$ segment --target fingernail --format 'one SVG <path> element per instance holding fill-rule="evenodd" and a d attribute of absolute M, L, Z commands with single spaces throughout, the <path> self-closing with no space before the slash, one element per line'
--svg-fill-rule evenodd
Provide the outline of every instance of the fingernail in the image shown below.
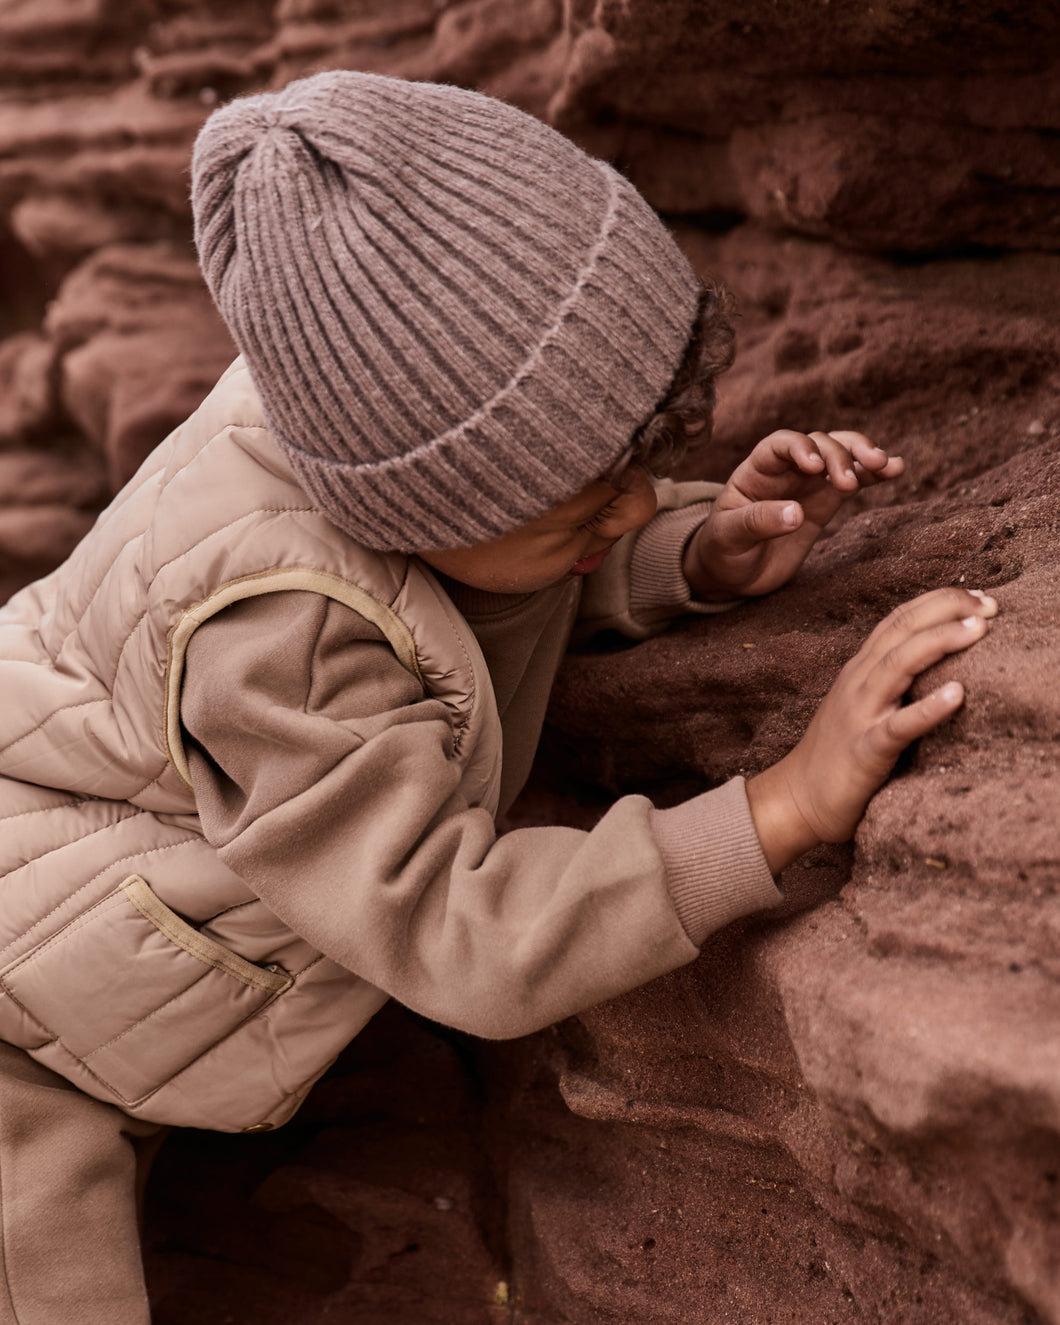
<path fill-rule="evenodd" d="M 961 620 L 961 624 L 967 628 L 972 629 L 978 627 L 984 620 L 983 618 L 975 616 L 970 616 Z"/>
<path fill-rule="evenodd" d="M 992 606 L 996 606 L 996 600 L 982 591 L 977 589 L 970 589 L 969 592 L 974 596 L 980 599 L 985 605 Z"/>
<path fill-rule="evenodd" d="M 961 698 L 961 688 L 958 682 L 950 682 L 941 688 L 940 695 L 944 701 L 950 703 L 957 701 Z"/>
<path fill-rule="evenodd" d="M 788 504 L 784 509 L 782 515 L 783 523 L 788 526 L 795 526 L 797 519 L 797 508 L 795 504 Z"/>

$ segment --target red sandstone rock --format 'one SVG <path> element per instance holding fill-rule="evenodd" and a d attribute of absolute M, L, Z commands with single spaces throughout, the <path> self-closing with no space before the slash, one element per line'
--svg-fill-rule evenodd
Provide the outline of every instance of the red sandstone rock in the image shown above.
<path fill-rule="evenodd" d="M 1001 11 L 991 4 L 964 5 L 958 22 L 943 4 L 835 0 L 814 10 L 796 0 L 702 6 L 694 0 L 633 0 L 621 5 L 588 0 L 570 7 L 573 47 L 551 113 L 563 126 L 618 157 L 656 205 L 699 213 L 737 209 L 777 225 L 866 247 L 912 251 L 971 243 L 1030 249 L 1056 247 L 1060 236 L 1060 155 L 1053 130 L 1058 120 L 1060 18 L 1045 5 Z M 656 143 L 672 165 L 669 171 L 657 163 Z"/>
<path fill-rule="evenodd" d="M 57 561 L 69 554 L 92 525 L 95 515 L 64 504 L 0 506 L 0 593 L 5 600 L 25 583 L 48 573 Z"/>
<path fill-rule="evenodd" d="M 839 895 L 786 924 L 764 921 L 714 939 L 696 966 L 592 1014 L 536 1049 L 543 1077 L 556 1076 L 565 1107 L 512 1105 L 503 1133 L 560 1139 L 579 1156 L 577 1180 L 546 1175 L 525 1148 L 513 1170 L 513 1215 L 535 1248 L 527 1299 L 580 1323 L 604 1316 L 670 1321 L 769 1319 L 867 1321 L 894 1302 L 895 1320 L 1002 1322 L 1060 1319 L 1057 1245 L 1058 1082 L 1055 889 L 1060 865 L 1060 781 L 1054 753 L 1060 727 L 1051 593 L 1060 515 L 1060 419 L 1056 416 L 1057 331 L 1044 316 L 1060 280 L 1060 261 L 1032 259 L 1033 281 L 1015 277 L 1023 262 L 931 268 L 917 294 L 897 270 L 879 296 L 882 265 L 788 241 L 781 300 L 765 237 L 735 233 L 709 255 L 729 274 L 748 312 L 748 359 L 723 391 L 721 447 L 740 451 L 756 382 L 769 396 L 761 422 L 786 409 L 803 426 L 865 425 L 878 414 L 888 443 L 905 438 L 912 469 L 889 497 L 876 493 L 813 553 L 799 581 L 766 601 L 673 631 L 630 652 L 574 657 L 560 679 L 542 773 L 555 817 L 554 779 L 610 794 L 644 789 L 665 797 L 766 766 L 791 746 L 844 658 L 885 610 L 922 589 L 950 581 L 990 587 L 1003 609 L 992 632 L 973 652 L 950 659 L 917 688 L 957 676 L 969 692 L 963 713 L 924 741 L 870 807 L 853 851 L 819 851 L 783 875 L 793 901 Z M 904 365 L 892 324 L 896 307 L 931 365 L 934 396 Z M 861 303 L 858 346 L 831 357 L 821 348 L 826 324 L 850 324 L 852 298 Z M 571 1227 L 567 1203 L 588 1189 L 578 1200 L 577 1243 L 551 1230 Z M 967 376 L 985 339 L 994 373 Z M 688 1226 L 706 1230 L 703 1252 L 690 1263 Z M 840 387 L 852 378 L 873 384 L 876 402 Z M 570 1113 L 608 1125 L 607 1142 L 570 1118 Z M 975 320 L 959 315 L 974 283 Z M 852 375 L 847 355 L 867 356 Z"/>
<path fill-rule="evenodd" d="M 116 488 L 132 474 L 149 450 L 197 406 L 236 351 L 206 292 L 191 254 L 176 246 L 159 243 L 108 247 L 98 251 L 69 277 L 49 310 L 46 327 L 61 356 L 59 393 L 63 407 L 104 455 L 112 485 Z"/>
<path fill-rule="evenodd" d="M 54 349 L 45 338 L 33 331 L 10 336 L 0 343 L 0 445 L 15 443 L 56 426 L 53 378 L 55 363 Z"/>

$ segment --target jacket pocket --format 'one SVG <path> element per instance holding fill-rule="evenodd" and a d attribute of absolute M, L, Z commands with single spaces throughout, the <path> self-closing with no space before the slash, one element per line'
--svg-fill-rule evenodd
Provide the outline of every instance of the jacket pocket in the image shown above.
<path fill-rule="evenodd" d="M 137 1104 L 288 989 L 294 978 L 278 967 L 253 964 L 186 921 L 162 902 L 140 875 L 131 875 L 113 891 L 2 973 L 0 984 L 52 1040 L 74 1055 L 122 1105 Z"/>

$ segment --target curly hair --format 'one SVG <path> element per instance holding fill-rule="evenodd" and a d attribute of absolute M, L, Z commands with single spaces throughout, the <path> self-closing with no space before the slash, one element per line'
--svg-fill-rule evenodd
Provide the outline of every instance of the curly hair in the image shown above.
<path fill-rule="evenodd" d="M 698 308 L 684 356 L 665 395 L 652 415 L 633 436 L 631 444 L 611 473 L 612 478 L 618 478 L 632 465 L 642 467 L 655 477 L 663 477 L 672 472 L 685 454 L 693 440 L 698 445 L 706 443 L 712 433 L 716 378 L 732 365 L 735 349 L 735 335 L 732 319 L 735 309 L 735 299 L 720 281 L 701 281 Z"/>

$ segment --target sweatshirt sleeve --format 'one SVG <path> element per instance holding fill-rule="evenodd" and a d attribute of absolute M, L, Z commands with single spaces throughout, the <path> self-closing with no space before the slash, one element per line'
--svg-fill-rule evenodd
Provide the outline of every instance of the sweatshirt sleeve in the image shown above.
<path fill-rule="evenodd" d="M 340 605 L 308 592 L 275 593 L 236 604 L 200 627 L 189 642 L 181 714 L 189 739 L 189 762 L 204 833 L 225 860 L 281 919 L 325 954 L 425 1016 L 485 1037 L 525 1034 L 636 986 L 693 959 L 706 931 L 779 898 L 761 859 L 731 867 L 717 843 L 704 855 L 697 846 L 733 819 L 732 793 L 723 788 L 675 811 L 656 811 L 642 796 L 621 798 L 592 832 L 559 827 L 522 829 L 497 837 L 491 815 L 463 800 L 447 709 L 424 693 L 371 625 Z M 668 869 L 676 882 L 683 913 L 679 915 Z"/>
<path fill-rule="evenodd" d="M 683 552 L 689 538 L 709 514 L 711 503 L 722 489 L 722 485 L 704 481 L 678 483 L 662 479 L 655 484 L 659 507 L 649 525 L 622 538 L 600 569 L 587 578 L 574 637 L 575 645 L 582 644 L 600 630 L 615 630 L 637 641 L 658 633 L 679 615 L 710 614 L 730 610 L 739 600 L 726 603 L 701 603 L 694 599 L 682 569 Z"/>

